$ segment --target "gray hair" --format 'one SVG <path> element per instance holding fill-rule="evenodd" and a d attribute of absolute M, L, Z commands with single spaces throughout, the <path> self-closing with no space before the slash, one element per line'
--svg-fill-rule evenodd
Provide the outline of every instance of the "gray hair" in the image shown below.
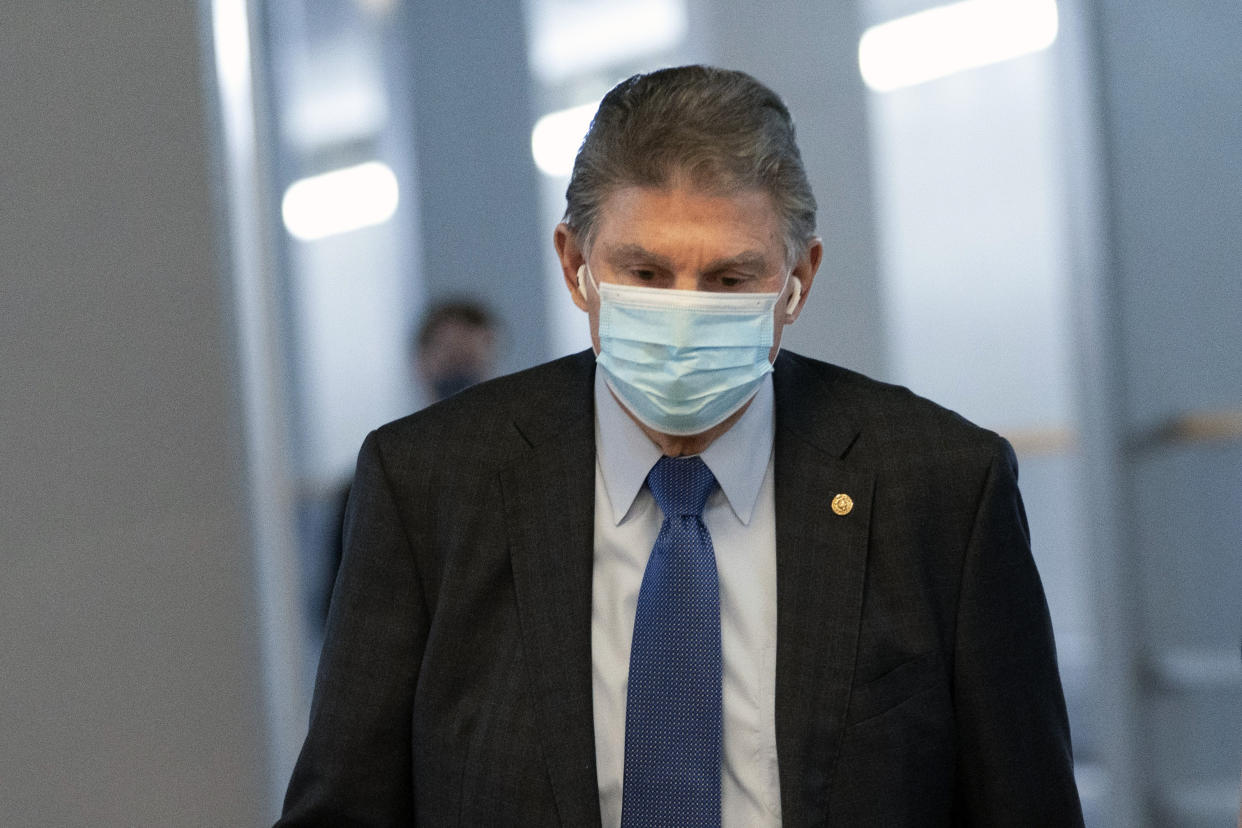
<path fill-rule="evenodd" d="M 603 98 L 577 156 L 567 191 L 564 223 L 574 231 L 583 250 L 589 249 L 603 203 L 614 190 L 626 186 L 668 187 L 675 177 L 685 176 L 691 185 L 716 194 L 758 189 L 768 192 L 784 226 L 787 258 L 792 265 L 815 234 L 816 203 L 796 143 L 792 118 L 778 94 L 743 72 L 695 65 L 635 75 L 617 85 Z"/>

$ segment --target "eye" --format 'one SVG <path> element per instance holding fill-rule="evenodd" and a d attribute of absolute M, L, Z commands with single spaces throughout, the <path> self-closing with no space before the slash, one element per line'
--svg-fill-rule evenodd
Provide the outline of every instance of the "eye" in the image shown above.
<path fill-rule="evenodd" d="M 654 270 L 637 268 L 630 271 L 632 276 L 639 281 L 650 282 L 656 278 L 656 274 Z"/>
<path fill-rule="evenodd" d="M 743 271 L 728 269 L 709 275 L 708 284 L 714 289 L 725 291 L 746 290 L 749 285 L 754 282 L 754 277 Z"/>

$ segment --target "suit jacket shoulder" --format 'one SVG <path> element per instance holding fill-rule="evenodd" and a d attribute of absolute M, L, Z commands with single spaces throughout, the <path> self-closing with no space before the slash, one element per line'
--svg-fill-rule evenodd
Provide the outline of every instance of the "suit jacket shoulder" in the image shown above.
<path fill-rule="evenodd" d="M 1009 443 L 995 432 L 977 425 L 958 414 L 901 386 L 881 382 L 854 371 L 789 352 L 782 352 L 776 364 L 775 383 L 778 439 L 812 443 L 833 457 L 848 458 L 853 465 L 863 465 L 881 474 L 917 474 L 933 467 L 952 474 L 969 474 L 969 467 L 984 473 L 995 459 L 1017 476 L 1017 462 Z"/>
<path fill-rule="evenodd" d="M 491 467 L 504 463 L 524 447 L 541 444 L 592 427 L 594 355 L 585 351 L 475 385 L 449 398 L 377 429 L 375 435 L 382 453 L 395 458 L 408 458 L 422 454 L 434 457 L 440 464 L 452 464 L 457 472 L 479 462 Z"/>

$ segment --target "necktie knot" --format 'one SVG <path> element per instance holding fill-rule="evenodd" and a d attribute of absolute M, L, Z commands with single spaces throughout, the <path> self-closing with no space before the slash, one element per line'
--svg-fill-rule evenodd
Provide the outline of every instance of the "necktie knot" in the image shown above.
<path fill-rule="evenodd" d="M 716 484 L 714 475 L 698 455 L 678 458 L 662 456 L 649 473 L 647 481 L 653 496 L 666 518 L 677 516 L 700 517 L 706 501 Z"/>

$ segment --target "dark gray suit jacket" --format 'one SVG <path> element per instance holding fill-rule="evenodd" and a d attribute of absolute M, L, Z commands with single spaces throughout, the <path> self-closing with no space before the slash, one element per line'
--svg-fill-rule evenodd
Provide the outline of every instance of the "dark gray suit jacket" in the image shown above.
<path fill-rule="evenodd" d="M 1080 826 L 1067 722 L 1045 599 L 1031 556 L 1012 451 L 1002 439 L 903 389 L 877 383 L 853 372 L 784 352 L 775 367 L 778 630 L 776 727 L 783 819 L 786 826 Z M 586 352 L 490 382 L 373 432 L 362 447 L 346 523 L 344 560 L 334 596 L 306 742 L 288 790 L 282 825 L 598 825 L 590 646 L 594 475 L 593 356 Z M 829 506 L 838 492 L 851 495 L 853 510 L 840 516 Z"/>

